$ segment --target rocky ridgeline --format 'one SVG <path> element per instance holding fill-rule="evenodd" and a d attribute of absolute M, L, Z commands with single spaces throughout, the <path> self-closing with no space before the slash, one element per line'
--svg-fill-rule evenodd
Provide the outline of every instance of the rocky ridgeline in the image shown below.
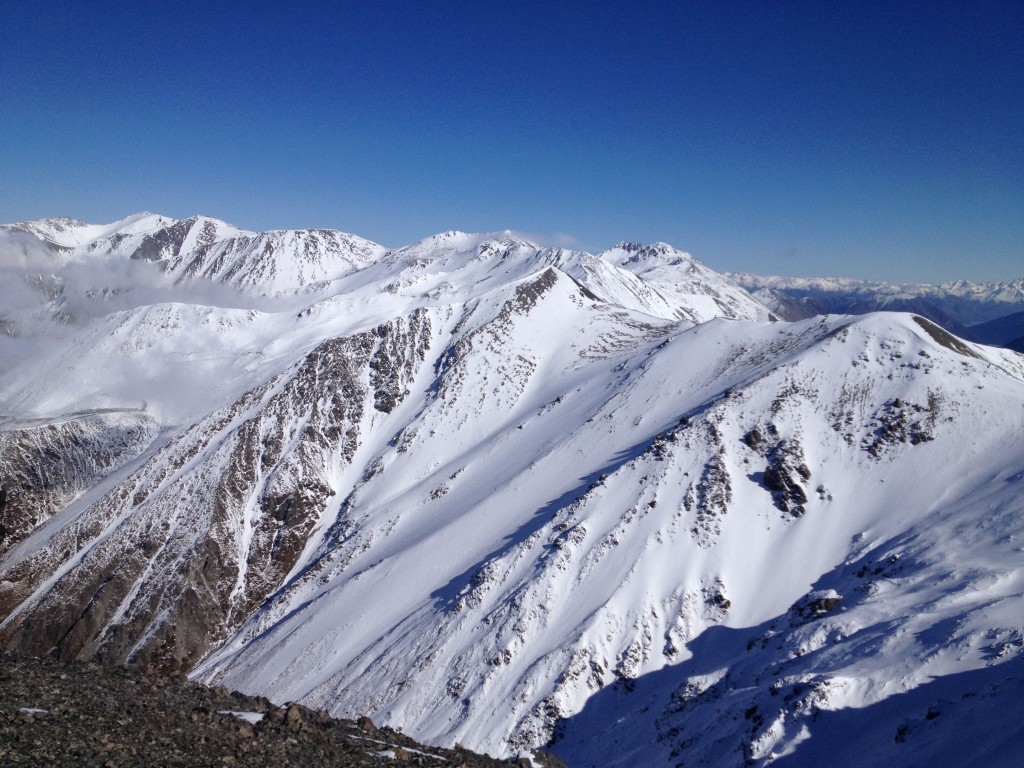
<path fill-rule="evenodd" d="M 143 766 L 335 766 L 340 768 L 396 765 L 480 768 L 510 764 L 458 748 L 453 750 L 424 746 L 389 728 L 378 728 L 366 717 L 357 721 L 335 720 L 324 713 L 295 704 L 277 706 L 264 698 L 248 696 L 221 688 L 208 688 L 177 677 L 146 673 L 134 668 L 105 666 L 93 663 L 66 663 L 0 653 L 0 765 L 63 765 L 116 767 Z M 565 765 L 551 755 L 539 754 L 535 761 L 523 760 L 519 764 L 557 768 Z"/>

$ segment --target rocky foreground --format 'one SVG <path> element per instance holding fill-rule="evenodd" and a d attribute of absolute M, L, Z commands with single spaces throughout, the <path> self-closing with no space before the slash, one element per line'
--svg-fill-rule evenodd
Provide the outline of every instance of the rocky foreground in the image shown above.
<path fill-rule="evenodd" d="M 366 717 L 357 722 L 333 719 L 322 712 L 293 704 L 279 707 L 266 699 L 194 684 L 182 678 L 150 674 L 128 667 L 109 667 L 93 663 L 65 663 L 0 653 L 0 765 L 61 765 L 118 767 L 143 766 L 336 766 L 340 768 L 401 765 L 476 768 L 510 764 L 461 749 L 452 750 L 423 746 L 390 728 L 378 728 Z M 562 765 L 550 756 L 542 755 L 536 765 Z"/>

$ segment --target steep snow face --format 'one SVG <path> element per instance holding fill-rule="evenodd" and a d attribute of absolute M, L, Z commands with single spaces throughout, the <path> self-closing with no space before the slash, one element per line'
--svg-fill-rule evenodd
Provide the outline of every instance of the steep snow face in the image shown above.
<path fill-rule="evenodd" d="M 674 308 L 674 317 L 700 323 L 716 317 L 763 321 L 773 319 L 772 314 L 762 305 L 750 302 L 750 295 L 730 279 L 708 268 L 692 256 L 664 243 L 649 245 L 624 242 L 600 255 L 603 260 L 634 274 Z"/>
<path fill-rule="evenodd" d="M 202 233 L 209 220 L 169 224 L 160 248 L 80 251 L 81 257 L 157 263 L 181 293 L 104 313 L 115 298 L 97 294 L 65 327 L 21 340 L 39 345 L 0 372 L 0 523 L 12 532 L 0 547 L 0 642 L 24 650 L 147 664 L 345 715 L 365 714 L 427 740 L 508 755 L 549 742 L 574 765 L 765 764 L 784 759 L 811 765 L 845 728 L 870 730 L 865 755 L 897 759 L 893 744 L 935 743 L 935 718 L 965 725 L 1021 690 L 1019 675 L 993 690 L 998 673 L 1020 669 L 1024 576 L 1021 568 L 1024 357 L 962 341 L 922 317 L 891 313 L 779 322 L 739 287 L 672 247 L 622 245 L 600 256 L 536 246 L 510 236 L 448 233 L 387 253 L 340 233 Z M 995 741 L 986 746 L 992 764 L 1006 764 Z M 290 261 L 310 243 L 309 262 Z"/>
<path fill-rule="evenodd" d="M 325 281 L 345 275 L 380 258 L 385 252 L 384 248 L 360 238 L 331 230 L 271 231 L 254 236 L 245 235 L 227 238 L 211 237 L 188 250 L 183 250 L 167 262 L 168 271 L 175 276 L 205 278 L 254 292 L 272 295 L 313 290 L 324 287 Z"/>
<path fill-rule="evenodd" d="M 189 667 L 279 585 L 304 548 L 357 450 L 363 426 L 372 419 L 365 405 L 384 413 L 402 399 L 405 373 L 414 368 L 430 326 L 425 314 L 415 313 L 408 323 L 399 321 L 353 337 L 325 341 L 287 371 L 153 449 L 142 462 L 131 463 L 92 505 L 70 508 L 59 526 L 45 527 L 6 556 L 6 603 L 20 602 L 5 623 L 16 628 L 10 644 L 26 649 L 53 647 L 65 655 L 134 660 L 170 668 Z M 73 600 L 84 596 L 88 602 L 47 627 L 26 618 L 60 612 L 53 602 Z"/>
<path fill-rule="evenodd" d="M 929 597 L 912 588 L 890 612 L 885 622 L 915 620 L 920 635 L 952 614 L 917 610 L 943 593 L 953 611 L 997 597 L 986 586 L 998 582 L 1004 622 L 1020 604 L 1021 574 L 1012 561 L 1013 547 L 986 567 L 979 554 L 1019 524 L 1020 500 L 1008 479 L 1024 467 L 1024 455 L 1014 435 L 1024 417 L 1020 362 L 1014 358 L 980 359 L 972 348 L 947 349 L 910 317 L 870 317 L 855 324 L 843 319 L 787 327 L 718 322 L 687 330 L 638 328 L 630 345 L 586 357 L 567 340 L 539 357 L 524 326 L 487 348 L 524 360 L 561 361 L 531 388 L 531 366 L 480 365 L 477 377 L 501 371 L 512 378 L 480 379 L 449 397 L 446 378 L 415 424 L 373 460 L 371 473 L 341 504 L 361 521 L 346 547 L 324 549 L 315 568 L 270 603 L 200 669 L 200 677 L 314 702 L 352 715 L 359 707 L 439 742 L 462 741 L 502 754 L 544 741 L 576 713 L 604 686 L 628 688 L 693 657 L 690 647 L 714 627 L 752 628 L 750 638 L 831 604 L 832 593 L 810 594 L 806 608 L 789 610 L 813 589 L 840 587 L 849 606 L 862 594 L 828 576 L 891 556 L 884 542 L 907 540 L 972 497 L 988 478 L 1006 512 L 995 529 L 975 536 L 971 570 Z M 896 650 L 846 670 L 874 699 L 885 698 L 888 678 L 899 669 L 917 669 L 904 690 L 927 680 L 932 671 Z M 667 724 L 640 763 L 655 764 L 678 745 Z M 966 670 L 983 663 L 982 634 L 949 670 Z M 767 701 L 770 686 L 805 679 L 789 669 L 782 676 L 755 672 Z M 607 741 L 593 751 L 567 740 L 566 756 L 584 758 L 610 754 Z M 742 756 L 750 734 L 738 726 L 727 748 Z M 969 446 L 962 439 L 963 424 L 985 425 Z M 961 481 L 935 483 L 935 466 Z M 764 653 L 763 668 L 774 671 L 777 659 Z M 454 420 L 458 436 L 440 429 Z M 952 550 L 943 567 L 957 568 Z M 818 707 L 848 705 L 845 698 Z"/>

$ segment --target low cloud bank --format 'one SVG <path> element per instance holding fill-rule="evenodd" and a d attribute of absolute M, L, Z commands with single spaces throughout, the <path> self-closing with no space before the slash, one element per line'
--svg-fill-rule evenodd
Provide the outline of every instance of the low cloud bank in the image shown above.
<path fill-rule="evenodd" d="M 80 407 L 104 407 L 148 401 L 151 409 L 164 409 L 172 418 L 188 409 L 189 402 L 203 399 L 201 380 L 223 380 L 229 376 L 243 338 L 171 333 L 173 350 L 166 358 L 130 351 L 105 358 L 102 363 L 87 353 L 112 326 L 107 320 L 112 314 L 157 305 L 176 304 L 269 312 L 292 311 L 307 305 L 311 297 L 282 299 L 250 296 L 228 286 L 204 279 L 171 280 L 158 263 L 131 259 L 120 255 L 71 254 L 19 230 L 0 230 L 0 415 L 36 414 Z M 59 388 L 61 402 L 40 401 L 38 391 L 17 372 L 27 365 L 34 371 L 48 371 L 49 378 L 68 381 Z M 142 343 L 160 343 L 151 336 Z"/>

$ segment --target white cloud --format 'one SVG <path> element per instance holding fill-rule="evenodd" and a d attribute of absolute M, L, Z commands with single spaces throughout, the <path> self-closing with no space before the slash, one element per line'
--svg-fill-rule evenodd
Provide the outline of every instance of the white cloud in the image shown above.
<path fill-rule="evenodd" d="M 518 239 L 527 240 L 548 247 L 553 247 L 577 250 L 587 250 L 587 246 L 577 237 L 569 233 L 557 231 L 552 233 L 513 231 L 510 234 Z"/>

